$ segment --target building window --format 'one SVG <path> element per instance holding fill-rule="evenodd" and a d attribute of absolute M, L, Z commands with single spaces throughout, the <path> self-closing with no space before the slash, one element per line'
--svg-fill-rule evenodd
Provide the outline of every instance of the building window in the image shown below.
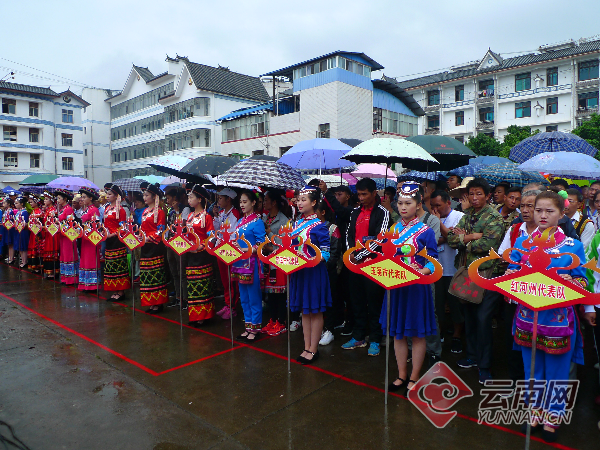
<path fill-rule="evenodd" d="M 548 68 L 547 71 L 547 81 L 546 85 L 549 86 L 554 86 L 558 85 L 558 70 L 557 66 L 552 68 Z"/>
<path fill-rule="evenodd" d="M 554 97 L 552 98 L 548 98 L 546 102 L 547 104 L 547 109 L 546 113 L 549 114 L 557 114 L 558 112 L 558 97 Z"/>
<path fill-rule="evenodd" d="M 17 127 L 11 126 L 3 126 L 3 140 L 6 141 L 17 141 Z"/>
<path fill-rule="evenodd" d="M 441 104 L 440 103 L 440 91 L 438 90 L 427 91 L 428 105 L 428 106 L 432 106 Z"/>
<path fill-rule="evenodd" d="M 40 155 L 38 154 L 30 154 L 30 168 L 40 168 Z"/>
<path fill-rule="evenodd" d="M 243 117 L 230 121 L 222 122 L 221 126 L 222 130 L 222 142 L 224 142 L 250 138 L 264 136 L 269 134 L 269 114 L 259 114 Z"/>
<path fill-rule="evenodd" d="M 324 124 L 319 124 L 318 129 L 317 137 L 322 138 L 330 138 L 330 126 L 329 122 Z"/>
<path fill-rule="evenodd" d="M 461 136 L 455 136 L 454 139 L 455 139 L 459 142 L 464 143 L 464 136 L 460 135 Z"/>
<path fill-rule="evenodd" d="M 371 74 L 371 67 L 342 56 L 334 56 L 329 58 L 296 68 L 293 72 L 293 79 L 295 80 L 303 77 L 308 76 L 334 68 L 338 67 L 345 70 L 370 78 Z"/>
<path fill-rule="evenodd" d="M 4 167 L 18 167 L 18 154 L 15 152 L 4 152 Z"/>
<path fill-rule="evenodd" d="M 518 118 L 531 117 L 531 102 L 529 101 L 527 102 L 519 102 L 515 104 L 515 118 Z"/>
<path fill-rule="evenodd" d="M 484 108 L 479 109 L 479 118 L 480 122 L 487 123 L 493 123 L 494 121 L 494 108 L 492 107 L 488 107 Z"/>
<path fill-rule="evenodd" d="M 63 157 L 62 160 L 62 169 L 65 171 L 72 171 L 73 169 L 73 158 L 71 157 Z"/>
<path fill-rule="evenodd" d="M 210 98 L 204 97 L 198 97 L 165 107 L 165 112 L 164 116 L 167 123 L 183 120 L 195 116 L 210 116 Z M 142 128 L 140 130 L 141 133 L 154 130 Z"/>
<path fill-rule="evenodd" d="M 65 147 L 72 147 L 73 145 L 73 134 L 70 134 L 62 133 L 62 146 Z"/>
<path fill-rule="evenodd" d="M 478 97 L 481 98 L 491 97 L 494 96 L 494 83 L 493 79 L 491 80 L 485 80 L 479 81 L 479 86 Z"/>
<path fill-rule="evenodd" d="M 558 131 L 558 127 L 557 125 L 553 125 L 551 126 L 546 126 L 546 132 L 549 132 Z"/>
<path fill-rule="evenodd" d="M 589 92 L 578 94 L 578 109 L 590 109 L 598 107 L 598 100 L 599 94 L 598 90 L 593 92 Z"/>
<path fill-rule="evenodd" d="M 158 100 L 174 89 L 174 83 L 169 83 L 144 94 L 113 106 L 111 106 L 111 118 L 114 119 L 136 111 L 145 108 L 158 104 Z"/>
<path fill-rule="evenodd" d="M 2 113 L 5 114 L 16 114 L 16 100 L 3 98 L 2 101 Z"/>
<path fill-rule="evenodd" d="M 87 156 L 87 149 L 84 149 L 84 156 Z"/>
<path fill-rule="evenodd" d="M 39 115 L 39 103 L 35 102 L 29 102 L 29 116 L 34 117 L 38 117 Z"/>
<path fill-rule="evenodd" d="M 531 89 L 531 74 L 529 71 L 528 73 L 524 73 L 515 75 L 515 91 L 520 91 L 527 90 Z"/>
<path fill-rule="evenodd" d="M 455 126 L 460 126 L 464 125 L 464 111 L 460 111 L 455 113 Z"/>
<path fill-rule="evenodd" d="M 578 67 L 579 81 L 584 81 L 586 80 L 599 78 L 599 62 L 596 58 L 596 60 L 587 61 L 579 63 Z"/>
<path fill-rule="evenodd" d="M 378 108 L 374 108 L 373 113 L 373 132 L 381 131 L 387 133 L 398 134 L 402 136 L 413 136 L 418 134 L 418 118 L 395 112 Z"/>
<path fill-rule="evenodd" d="M 460 85 L 455 87 L 455 101 L 463 101 L 464 99 L 464 85 Z"/>
<path fill-rule="evenodd" d="M 434 116 L 427 116 L 427 128 L 439 128 L 440 121 L 439 116 L 440 115 L 436 115 Z"/>
<path fill-rule="evenodd" d="M 254 150 L 256 151 L 252 151 L 252 156 L 264 155 L 264 150 Z"/>
<path fill-rule="evenodd" d="M 70 110 L 62 109 L 62 122 L 65 123 L 73 123 L 73 110 Z"/>
<path fill-rule="evenodd" d="M 35 143 L 39 142 L 39 129 L 35 128 L 29 128 L 29 142 Z"/>

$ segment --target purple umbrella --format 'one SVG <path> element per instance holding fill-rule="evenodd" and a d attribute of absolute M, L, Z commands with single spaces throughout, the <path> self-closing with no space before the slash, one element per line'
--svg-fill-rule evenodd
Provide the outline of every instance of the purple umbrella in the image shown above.
<path fill-rule="evenodd" d="M 59 189 L 65 189 L 71 191 L 77 191 L 83 187 L 86 187 L 98 190 L 100 188 L 90 181 L 86 179 L 79 177 L 60 177 L 50 182 L 47 186 L 52 188 Z"/>

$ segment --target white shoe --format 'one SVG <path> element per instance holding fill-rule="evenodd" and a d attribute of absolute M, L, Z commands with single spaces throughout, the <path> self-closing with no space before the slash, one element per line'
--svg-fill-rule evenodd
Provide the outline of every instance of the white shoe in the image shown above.
<path fill-rule="evenodd" d="M 334 336 L 332 332 L 327 330 L 328 331 L 323 332 L 321 338 L 319 342 L 319 345 L 324 346 L 328 345 L 334 340 Z"/>
<path fill-rule="evenodd" d="M 290 324 L 289 330 L 290 332 L 297 331 L 300 326 L 301 326 L 300 322 L 296 321 L 292 321 L 291 326 Z"/>

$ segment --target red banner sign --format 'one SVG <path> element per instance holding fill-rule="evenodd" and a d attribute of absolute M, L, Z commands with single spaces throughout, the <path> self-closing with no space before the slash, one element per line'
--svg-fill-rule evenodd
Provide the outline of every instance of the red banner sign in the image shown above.
<path fill-rule="evenodd" d="M 237 232 L 235 231 L 231 233 L 228 230 L 230 225 L 227 220 L 212 236 L 207 239 L 206 244 L 206 249 L 210 254 L 214 255 L 228 265 L 230 265 L 239 260 L 248 259 L 252 256 L 252 245 L 244 237 L 244 235 L 239 236 Z M 238 240 L 242 241 L 247 245 L 246 249 L 242 249 L 238 244 Z"/>
<path fill-rule="evenodd" d="M 69 240 L 74 241 L 79 238 L 83 236 L 83 232 L 82 228 L 75 220 L 73 216 L 69 216 L 66 220 L 60 223 L 60 230 L 61 234 L 69 239 Z"/>
<path fill-rule="evenodd" d="M 178 218 L 175 223 L 169 226 L 162 235 L 162 239 L 164 243 L 179 255 L 181 255 L 193 250 L 197 250 L 201 244 L 198 237 L 193 231 L 193 227 L 184 225 L 182 218 Z M 168 233 L 169 237 L 165 238 Z"/>
<path fill-rule="evenodd" d="M 28 227 L 31 232 L 35 235 L 39 234 L 43 228 L 43 226 L 39 218 L 37 217 L 30 217 L 29 221 L 28 222 Z"/>
<path fill-rule="evenodd" d="M 106 240 L 107 236 L 107 231 L 101 222 L 97 220 L 93 220 L 85 223 L 83 229 L 83 238 L 89 241 L 95 246 L 101 242 Z"/>
<path fill-rule="evenodd" d="M 132 251 L 135 249 L 144 245 L 146 237 L 145 234 L 137 224 L 133 220 L 133 215 L 130 215 L 126 222 L 122 224 L 117 233 L 118 238 L 121 242 L 127 246 L 130 251 Z"/>

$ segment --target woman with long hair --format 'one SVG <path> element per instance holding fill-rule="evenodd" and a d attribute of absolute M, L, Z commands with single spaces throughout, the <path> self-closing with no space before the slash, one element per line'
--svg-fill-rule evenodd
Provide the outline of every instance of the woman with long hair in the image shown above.
<path fill-rule="evenodd" d="M 168 302 L 165 257 L 165 247 L 161 239 L 161 235 L 166 226 L 166 218 L 165 207 L 162 201 L 163 193 L 158 184 L 149 185 L 143 193 L 143 199 L 147 206 L 142 215 L 142 222 L 141 227 L 146 236 L 146 243 L 141 247 L 140 270 L 140 283 L 141 305 L 150 307 L 145 311 L 151 314 L 157 314 L 163 310 L 163 305 Z"/>
<path fill-rule="evenodd" d="M 16 230 L 14 226 L 14 201 L 9 197 L 5 197 L 3 200 L 3 207 L 4 211 L 2 219 L 3 227 L 4 231 L 3 240 L 5 246 L 6 244 L 8 251 L 8 256 L 6 260 L 5 260 L 7 264 L 14 264 L 14 243 L 16 235 Z M 6 223 L 10 221 L 13 225 L 7 228 Z"/>
<path fill-rule="evenodd" d="M 78 287 L 79 290 L 97 290 L 99 285 L 98 277 L 100 254 L 100 246 L 94 244 L 86 239 L 82 238 L 81 247 L 81 255 L 79 268 Z M 78 192 L 81 196 L 82 210 L 81 220 L 83 224 L 89 223 L 100 219 L 100 210 L 92 203 L 100 198 L 98 194 L 93 188 L 82 187 Z"/>
<path fill-rule="evenodd" d="M 27 265 L 29 238 L 30 233 L 27 225 L 29 214 L 25 208 L 26 202 L 25 198 L 19 196 L 15 201 L 15 206 L 16 210 L 15 215 L 15 228 L 17 232 L 15 238 L 16 240 L 13 244 L 15 252 L 19 252 L 20 263 L 19 267 L 23 268 Z M 20 223 L 26 226 L 20 231 L 17 230 Z"/>
<path fill-rule="evenodd" d="M 61 283 L 68 285 L 76 284 L 78 277 L 79 257 L 75 243 L 65 236 L 60 233 L 60 271 Z M 70 205 L 74 195 L 69 191 L 62 189 L 58 189 L 55 191 L 57 198 L 57 206 L 58 220 L 62 223 L 70 219 L 74 219 L 74 208 Z"/>
<path fill-rule="evenodd" d="M 54 279 L 59 273 L 60 266 L 59 259 L 60 237 L 60 233 L 58 232 L 53 236 L 46 230 L 46 222 L 53 220 L 58 216 L 57 211 L 54 205 L 54 198 L 52 194 L 48 192 L 44 192 L 44 198 L 43 215 L 41 219 L 43 227 L 41 232 L 43 237 L 43 244 L 42 255 L 44 276 L 49 279 Z"/>
<path fill-rule="evenodd" d="M 44 236 L 41 231 L 36 234 L 30 230 L 30 233 L 28 247 L 28 269 L 33 271 L 35 273 L 40 273 L 43 267 L 42 255 L 44 244 Z M 44 214 L 40 206 L 41 202 L 39 198 L 34 195 L 30 195 L 29 199 L 29 203 L 32 209 L 28 222 L 30 222 L 34 219 L 38 219 L 42 224 Z"/>
<path fill-rule="evenodd" d="M 304 365 L 315 363 L 319 356 L 318 345 L 321 338 L 324 324 L 323 314 L 332 304 L 330 285 L 326 265 L 330 255 L 330 238 L 328 229 L 319 219 L 315 212 L 321 199 L 321 192 L 317 187 L 307 186 L 299 192 L 297 205 L 300 215 L 294 224 L 292 234 L 297 244 L 301 238 L 304 243 L 309 237 L 311 242 L 320 249 L 322 259 L 317 266 L 300 270 L 290 275 L 290 309 L 294 312 L 302 312 L 302 324 L 304 336 L 304 350 L 296 360 Z M 315 257 L 314 250 L 303 244 L 300 249 L 307 257 Z"/>
<path fill-rule="evenodd" d="M 131 287 L 131 281 L 128 268 L 127 253 L 127 247 L 119 239 L 117 234 L 121 223 L 125 221 L 127 217 L 125 209 L 121 206 L 120 201 L 124 198 L 124 194 L 119 186 L 113 184 L 106 190 L 106 198 L 109 203 L 105 208 L 104 213 L 104 226 L 107 232 L 105 255 L 104 284 L 104 290 L 113 293 L 107 300 L 113 302 L 121 300 L 125 291 Z"/>
<path fill-rule="evenodd" d="M 188 202 L 192 212 L 188 215 L 187 222 L 188 228 L 192 228 L 199 241 L 199 246 L 188 253 L 185 277 L 187 281 L 187 300 L 189 320 L 189 324 L 196 327 L 202 325 L 205 321 L 215 316 L 215 309 L 213 301 L 214 291 L 213 257 L 205 249 L 205 242 L 210 232 L 214 231 L 213 218 L 206 211 L 208 192 L 200 185 L 194 185 L 188 195 Z"/>
<path fill-rule="evenodd" d="M 244 314 L 246 331 L 236 338 L 242 341 L 254 342 L 262 328 L 262 298 L 260 278 L 262 274 L 262 265 L 256 254 L 257 246 L 265 240 L 265 230 L 264 223 L 255 210 L 257 199 L 256 194 L 249 190 L 242 190 L 240 197 L 240 206 L 243 216 L 237 224 L 236 231 L 239 236 L 244 235 L 245 239 L 252 245 L 253 255 L 248 259 L 235 262 L 232 266 L 232 278 L 238 281 L 241 302 Z M 247 244 L 242 241 L 237 241 L 242 248 Z"/>

